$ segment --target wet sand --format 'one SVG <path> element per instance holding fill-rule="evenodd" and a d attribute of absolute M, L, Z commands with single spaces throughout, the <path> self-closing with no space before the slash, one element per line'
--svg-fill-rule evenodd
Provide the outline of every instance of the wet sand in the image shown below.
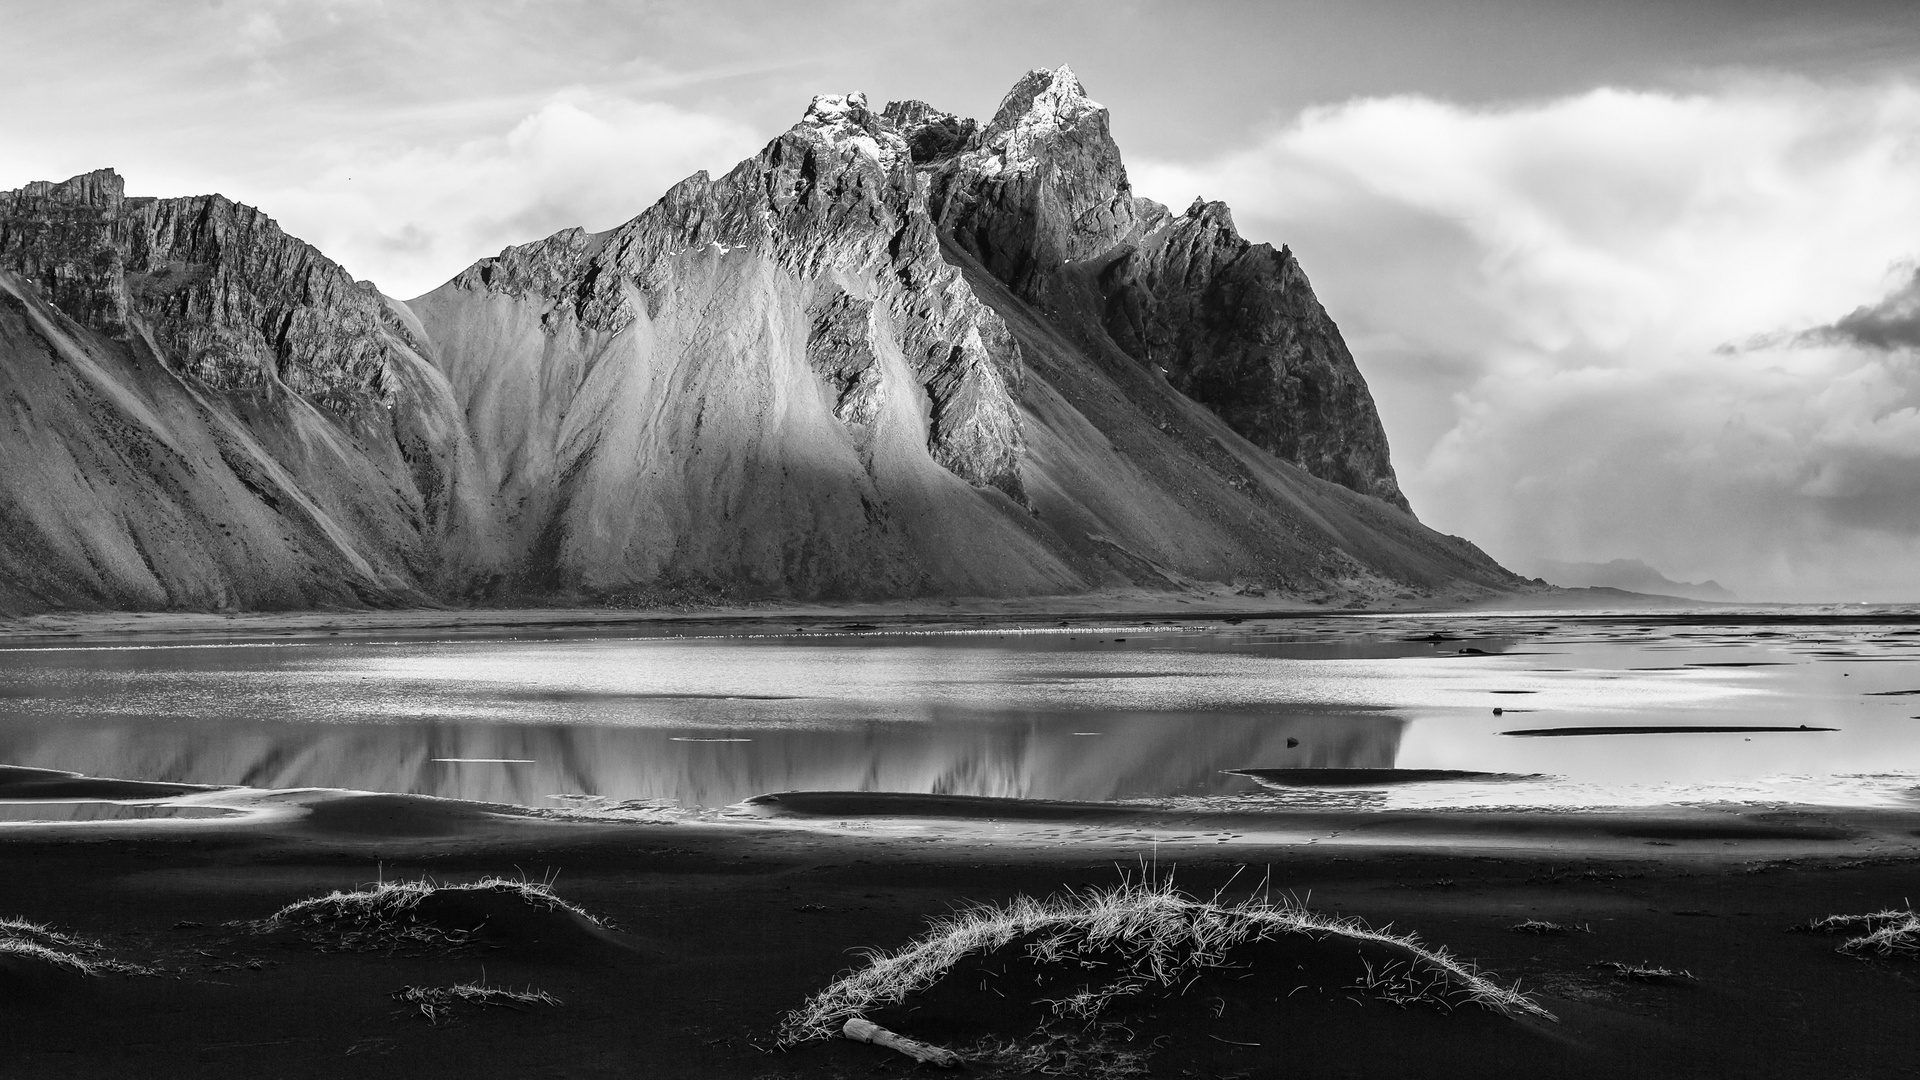
<path fill-rule="evenodd" d="M 1111 883 L 1145 859 L 1198 895 L 1258 880 L 1319 910 L 1414 932 L 1537 994 L 1557 1023 L 1349 999 L 1272 1006 L 1290 1038 L 1253 1047 L 1200 1030 L 1162 1042 L 1152 1076 L 1907 1076 L 1920 1038 L 1910 1019 L 1919 994 L 1912 965 L 1836 956 L 1835 939 L 1787 932 L 1814 917 L 1903 906 L 1920 881 L 1920 814 L 1741 808 L 1603 813 L 1221 814 L 853 793 L 789 793 L 722 821 L 647 823 L 528 816 L 525 811 L 417 797 L 233 790 L 180 797 L 257 811 L 244 819 L 9 826 L 0 831 L 0 913 L 103 941 L 108 956 L 158 972 L 66 978 L 0 973 L 8 1037 L 0 1046 L 0 1075 L 26 1077 L 167 1076 L 871 1077 L 926 1072 L 892 1051 L 837 1039 L 772 1050 L 778 1018 L 859 960 L 852 949 L 899 947 L 958 903 Z M 426 876 L 453 883 L 493 874 L 539 880 L 614 927 L 604 940 L 537 926 L 499 931 L 454 954 L 333 951 L 247 929 L 283 905 L 340 888 Z M 457 1009 L 434 1025 L 389 996 L 402 988 L 484 980 L 488 985 L 545 990 L 561 1005 Z M 1652 964 L 1692 974 L 1677 982 L 1632 982 L 1594 964 Z M 1591 929 L 1549 938 L 1510 930 L 1529 918 Z"/>

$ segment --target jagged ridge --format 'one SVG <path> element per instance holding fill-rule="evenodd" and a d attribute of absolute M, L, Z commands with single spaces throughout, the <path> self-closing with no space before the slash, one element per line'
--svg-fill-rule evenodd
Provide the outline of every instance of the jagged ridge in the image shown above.
<path fill-rule="evenodd" d="M 58 184 L 41 182 L 0 195 L 0 262 L 38 286 L 42 296 L 83 325 L 117 340 L 142 340 L 198 383 L 217 389 L 257 389 L 275 385 L 338 405 L 367 400 L 391 404 L 390 346 L 382 328 L 397 326 L 375 288 L 361 284 L 310 246 L 289 237 L 265 214 L 217 195 L 175 199 L 125 198 L 122 177 L 102 169 Z"/>

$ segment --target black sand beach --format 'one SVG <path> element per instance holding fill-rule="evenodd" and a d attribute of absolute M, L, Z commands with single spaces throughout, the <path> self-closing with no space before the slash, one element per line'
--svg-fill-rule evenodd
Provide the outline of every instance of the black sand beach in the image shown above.
<path fill-rule="evenodd" d="M 699 825 L 608 824 L 508 816 L 433 799 L 304 795 L 312 810 L 265 821 L 14 826 L 0 845 L 0 912 L 100 942 L 99 956 L 140 969 L 83 977 L 17 963 L 5 969 L 10 1034 L 0 1060 L 7 1076 L 543 1076 L 812 1077 L 900 1075 L 928 1068 L 881 1048 L 836 1039 L 774 1049 L 780 1017 L 860 960 L 855 950 L 897 948 L 958 904 L 1111 884 L 1146 867 L 1200 896 L 1258 886 L 1321 912 L 1413 932 L 1534 995 L 1555 1021 L 1375 1000 L 1356 992 L 1235 1005 L 1210 1025 L 1185 1025 L 1150 1056 L 1151 1076 L 1896 1076 L 1909 1074 L 1920 1039 L 1909 1022 L 1916 990 L 1908 965 L 1836 955 L 1834 938 L 1788 932 L 1815 917 L 1905 906 L 1920 865 L 1920 820 L 1909 814 L 1691 811 L 1666 814 L 1295 816 L 1274 822 L 1116 813 L 1110 808 L 955 806 L 950 801 L 825 794 L 782 797 L 780 818 Z M 324 946 L 250 925 L 292 902 L 383 881 L 465 882 L 491 875 L 542 882 L 613 929 L 592 934 L 560 917 L 513 920 L 468 911 L 475 939 L 459 949 Z M 433 1023 L 391 996 L 405 987 L 467 984 L 546 991 L 560 1004 L 453 1008 Z M 1624 979 L 1605 963 L 1687 972 L 1669 980 Z M 1514 932 L 1529 920 L 1580 928 L 1559 936 Z"/>

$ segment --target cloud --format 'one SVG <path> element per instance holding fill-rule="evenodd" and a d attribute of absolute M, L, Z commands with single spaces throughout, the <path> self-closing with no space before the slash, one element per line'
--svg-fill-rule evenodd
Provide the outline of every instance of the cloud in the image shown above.
<path fill-rule="evenodd" d="M 757 150 L 768 137 L 733 121 L 656 102 L 634 101 L 576 88 L 550 97 L 504 131 L 441 146 L 346 140 L 311 150 L 309 175 L 293 185 L 261 191 L 259 201 L 287 228 L 392 295 L 410 297 L 429 290 L 480 257 L 572 226 L 607 229 L 640 213 L 672 184 L 701 169 L 720 173 Z"/>
<path fill-rule="evenodd" d="M 1136 165 L 1136 188 L 1180 206 L 1197 193 L 1227 201 L 1250 236 L 1291 243 L 1350 342 L 1380 402 L 1404 486 L 1424 520 L 1477 541 L 1508 563 L 1641 557 L 1676 578 L 1715 578 L 1748 598 L 1920 598 L 1920 381 L 1913 349 L 1920 326 L 1920 87 L 1904 82 L 1837 86 L 1785 79 L 1737 81 L 1695 94 L 1600 89 L 1568 98 L 1476 109 L 1418 97 L 1371 98 L 1308 111 L 1248 147 L 1200 166 Z"/>

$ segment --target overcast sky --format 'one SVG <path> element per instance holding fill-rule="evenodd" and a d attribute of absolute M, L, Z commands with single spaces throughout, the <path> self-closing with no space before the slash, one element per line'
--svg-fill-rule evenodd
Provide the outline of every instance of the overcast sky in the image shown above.
<path fill-rule="evenodd" d="M 1228 201 L 1251 239 L 1292 244 L 1376 391 L 1403 485 L 1421 518 L 1524 571 L 1533 559 L 1643 558 L 1675 578 L 1715 578 L 1749 599 L 1920 599 L 1920 6 L 1913 3 L 1433 0 L 1243 3 L 635 3 L 510 0 L 0 1 L 0 189 L 113 165 L 138 195 L 224 194 L 261 207 L 357 274 L 404 298 L 429 290 L 477 258 L 574 224 L 603 229 L 632 217 L 692 170 L 723 171 L 795 121 L 813 94 L 860 89 L 876 101 L 908 97 L 982 117 L 1025 69 L 1069 62 L 1112 119 L 1138 191 L 1182 208 L 1196 194 Z"/>

